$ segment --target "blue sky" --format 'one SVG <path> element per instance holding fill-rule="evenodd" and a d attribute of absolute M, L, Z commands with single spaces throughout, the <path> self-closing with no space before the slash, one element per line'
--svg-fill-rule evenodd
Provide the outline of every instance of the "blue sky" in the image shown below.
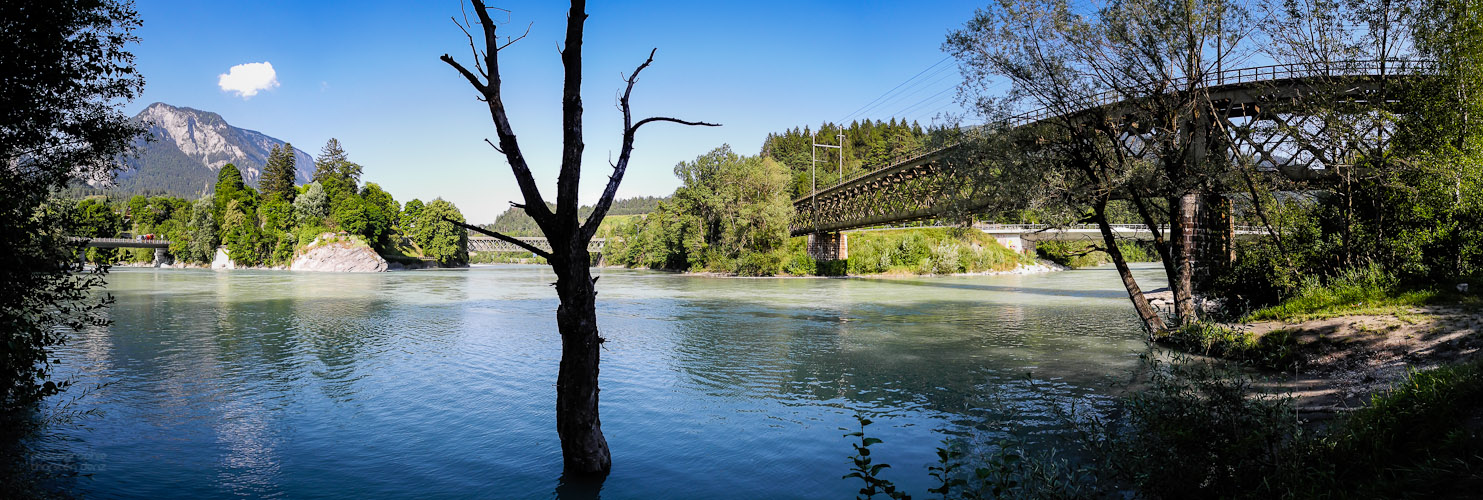
<path fill-rule="evenodd" d="M 135 55 L 148 84 L 141 98 L 126 107 L 130 115 L 157 101 L 220 113 L 229 123 L 287 140 L 314 155 L 331 136 L 340 140 L 353 160 L 364 165 L 363 181 L 379 183 L 401 201 L 441 197 L 457 204 L 472 222 L 489 222 L 520 196 L 504 159 L 482 142 L 495 136 L 487 109 L 474 99 L 474 90 L 437 57 L 445 53 L 469 62 L 467 41 L 449 18 L 461 13 L 458 1 L 222 2 L 138 0 L 136 4 L 144 23 Z M 656 47 L 655 64 L 643 72 L 633 98 L 636 117 L 663 115 L 723 123 L 718 129 L 656 124 L 643 128 L 620 197 L 669 194 L 678 185 L 672 167 L 726 143 L 741 154 L 756 154 L 766 133 L 841 119 L 927 68 L 928 72 L 868 114 L 870 118 L 906 117 L 928 124 L 934 111 L 962 112 L 951 100 L 960 76 L 939 48 L 947 33 L 969 19 L 977 2 L 593 2 L 587 23 L 583 91 L 586 110 L 583 203 L 595 202 L 609 171 L 607 160 L 620 147 L 621 117 L 615 106 L 622 79 Z M 529 36 L 501 53 L 504 93 L 513 125 L 547 198 L 552 201 L 560 153 L 560 64 L 557 48 L 566 27 L 564 2 L 494 2 L 511 11 L 500 33 L 517 35 L 531 25 Z M 246 97 L 219 88 L 218 77 L 235 65 L 270 62 L 279 85 Z"/>

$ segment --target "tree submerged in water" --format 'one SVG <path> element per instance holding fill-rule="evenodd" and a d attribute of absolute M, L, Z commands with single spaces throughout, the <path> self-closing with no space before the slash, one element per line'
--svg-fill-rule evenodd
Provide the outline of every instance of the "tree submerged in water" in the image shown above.
<path fill-rule="evenodd" d="M 480 100 L 487 103 L 499 141 L 491 144 L 509 162 L 525 203 L 511 203 L 534 219 L 551 246 L 549 252 L 509 236 L 449 219 L 443 219 L 465 228 L 509 242 L 547 259 L 557 276 L 556 288 L 560 301 L 556 317 L 562 341 L 562 353 L 557 384 L 557 429 L 562 448 L 565 474 L 575 477 L 604 477 L 611 468 L 609 449 L 601 430 L 598 409 L 599 346 L 604 342 L 597 327 L 595 311 L 595 281 L 590 272 L 590 258 L 587 247 L 610 208 L 632 155 L 636 133 L 643 125 L 660 121 L 689 125 L 718 126 L 710 123 L 687 121 L 669 117 L 650 117 L 634 122 L 629 101 L 639 73 L 653 62 L 653 53 L 625 79 L 626 89 L 618 102 L 625 118 L 621 149 L 600 200 L 585 221 L 579 220 L 578 192 L 583 149 L 581 96 L 583 28 L 586 17 L 584 0 L 573 0 L 569 12 L 564 48 L 560 51 L 564 70 L 562 106 L 563 130 L 563 152 L 558 180 L 556 210 L 551 210 L 537 187 L 507 115 L 502 98 L 499 52 L 525 36 L 500 39 L 483 0 L 471 0 L 483 38 L 484 50 L 478 48 L 468 26 L 453 20 L 467 34 L 475 62 L 473 72 L 445 53 L 440 59 L 458 71 L 478 92 Z"/>

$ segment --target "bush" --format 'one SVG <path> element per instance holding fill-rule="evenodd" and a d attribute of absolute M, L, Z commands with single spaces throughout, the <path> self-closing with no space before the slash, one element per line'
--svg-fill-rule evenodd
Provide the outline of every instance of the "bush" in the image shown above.
<path fill-rule="evenodd" d="M 1401 287 L 1399 280 L 1376 265 L 1344 270 L 1329 278 L 1326 283 L 1315 277 L 1307 277 L 1302 280 L 1295 295 L 1277 305 L 1255 311 L 1247 316 L 1246 320 L 1297 320 L 1354 313 L 1389 312 L 1398 307 L 1414 307 L 1434 302 L 1438 297 L 1438 293 L 1432 290 L 1406 290 Z"/>
<path fill-rule="evenodd" d="M 1284 370 L 1299 365 L 1302 361 L 1297 349 L 1297 342 L 1294 332 L 1287 330 L 1278 330 L 1267 333 L 1259 338 L 1251 333 L 1212 323 L 1192 323 L 1176 329 L 1157 341 L 1182 351 L 1238 361 L 1262 368 L 1274 370 Z"/>

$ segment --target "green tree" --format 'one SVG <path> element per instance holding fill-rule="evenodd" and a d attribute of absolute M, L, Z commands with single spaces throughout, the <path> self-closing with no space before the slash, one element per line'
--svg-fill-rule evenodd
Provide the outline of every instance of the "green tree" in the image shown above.
<path fill-rule="evenodd" d="M 296 171 L 294 152 L 291 143 L 286 143 L 280 147 L 275 145 L 271 150 L 261 176 L 259 186 L 264 197 L 270 199 L 276 197 L 291 203 L 297 192 L 294 187 Z"/>
<path fill-rule="evenodd" d="M 424 256 L 437 259 L 441 266 L 450 267 L 467 265 L 468 261 L 467 243 L 468 231 L 453 222 L 464 223 L 464 217 L 453 203 L 438 198 L 428 203 L 420 212 L 416 230 L 412 233 L 414 241 L 422 248 Z"/>
<path fill-rule="evenodd" d="M 263 248 L 268 263 L 276 265 L 285 263 L 291 257 L 296 246 L 296 237 L 293 231 L 295 224 L 294 206 L 280 198 L 274 197 L 262 203 L 258 210 L 261 221 L 262 240 Z"/>
<path fill-rule="evenodd" d="M 390 227 L 398 227 L 399 221 L 402 211 L 400 204 L 388 193 L 381 188 L 378 184 L 367 182 L 361 194 L 363 199 L 368 203 L 380 208 L 384 215 L 389 221 L 388 233 Z"/>
<path fill-rule="evenodd" d="M 424 205 L 419 199 L 414 198 L 406 203 L 400 218 L 402 228 L 404 233 L 409 234 L 415 231 L 417 223 Z"/>
<path fill-rule="evenodd" d="M 237 201 L 245 209 L 249 206 L 254 205 L 255 191 L 245 185 L 243 177 L 239 169 L 233 164 L 228 163 L 221 168 L 218 173 L 218 179 L 214 187 L 214 215 L 219 226 L 224 226 L 223 218 L 228 204 L 233 201 Z"/>
<path fill-rule="evenodd" d="M 326 184 L 329 179 L 336 178 L 340 179 L 348 189 L 350 193 L 356 192 L 362 171 L 362 166 L 348 160 L 348 156 L 337 139 L 331 138 L 322 149 L 320 155 L 316 160 L 316 170 L 313 177 L 313 181 Z"/>
<path fill-rule="evenodd" d="M 293 204 L 297 222 L 301 225 L 317 225 L 323 223 L 323 219 L 330 214 L 330 205 L 328 197 L 320 183 L 315 182 L 308 185 L 303 194 L 297 197 Z"/>
<path fill-rule="evenodd" d="M 350 195 L 333 208 L 333 215 L 342 230 L 362 236 L 372 247 L 379 251 L 384 250 L 388 235 L 391 228 L 390 219 L 382 207 L 372 203 L 357 195 Z"/>
<path fill-rule="evenodd" d="M 682 162 L 674 168 L 682 182 L 669 203 L 663 203 L 642 222 L 628 229 L 626 238 L 635 242 L 612 253 L 615 261 L 623 265 L 732 272 L 748 275 L 771 275 L 781 271 L 782 261 L 780 252 L 788 237 L 788 224 L 793 215 L 793 207 L 788 195 L 788 169 L 770 157 L 742 157 L 724 145 L 690 162 Z"/>
<path fill-rule="evenodd" d="M 222 240 L 228 250 L 228 256 L 236 265 L 256 265 L 261 262 L 262 234 L 259 227 L 256 213 L 252 207 L 234 199 L 229 201 L 223 215 L 223 221 L 221 227 Z"/>
<path fill-rule="evenodd" d="M 187 230 L 189 237 L 189 246 L 185 248 L 183 253 L 177 250 L 174 254 L 178 257 L 184 257 L 189 261 L 201 263 L 211 262 L 214 258 L 217 247 L 219 243 L 217 226 L 213 215 L 215 206 L 213 197 L 203 195 L 192 207 Z"/>
<path fill-rule="evenodd" d="M 68 207 L 48 202 L 49 196 L 78 179 L 106 180 L 118 169 L 118 160 L 144 130 L 122 113 L 121 106 L 141 93 L 144 81 L 136 71 L 130 49 L 141 21 L 129 2 L 108 0 L 73 1 L 10 0 L 0 3 L 0 166 L 0 253 L 7 261 L 0 269 L 0 419 L 0 429 L 9 441 L 36 420 L 24 418 L 35 403 L 68 385 L 49 380 L 54 347 L 64 342 L 67 332 L 84 326 L 108 324 L 101 310 L 109 303 L 106 295 L 89 293 L 101 283 L 106 266 L 89 273 L 77 273 L 76 248 L 65 239 L 74 230 Z M 8 478 L 1 478 L 8 492 L 16 493 Z M 0 450 L 14 450 L 7 442 Z"/>

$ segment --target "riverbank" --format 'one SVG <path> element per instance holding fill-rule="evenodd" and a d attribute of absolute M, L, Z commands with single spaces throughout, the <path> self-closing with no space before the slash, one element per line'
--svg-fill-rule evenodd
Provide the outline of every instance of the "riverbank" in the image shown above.
<path fill-rule="evenodd" d="M 810 274 L 804 275 L 781 274 L 772 276 L 748 276 L 735 273 L 706 271 L 697 271 L 677 272 L 681 275 L 699 277 L 732 278 L 837 278 L 841 279 L 854 278 L 895 278 L 918 277 L 959 277 L 1038 274 L 1064 271 L 1070 269 L 1053 262 L 1040 259 L 1033 264 L 1022 264 L 1012 269 L 1002 270 L 993 270 L 944 274 L 920 273 L 902 269 L 891 269 L 882 272 L 866 274 L 851 274 L 836 276 Z M 608 265 L 599 267 L 614 269 L 629 269 L 623 266 L 616 266 Z"/>
<path fill-rule="evenodd" d="M 1298 411 L 1319 417 L 1348 412 L 1365 406 L 1374 395 L 1386 391 L 1413 371 L 1421 371 L 1477 360 L 1483 347 L 1483 312 L 1472 306 L 1453 305 L 1403 309 L 1391 314 L 1359 314 L 1298 321 L 1267 320 L 1233 326 L 1251 334 L 1256 341 L 1281 337 L 1291 348 L 1296 363 L 1279 377 L 1257 386 L 1262 390 L 1292 394 Z"/>

